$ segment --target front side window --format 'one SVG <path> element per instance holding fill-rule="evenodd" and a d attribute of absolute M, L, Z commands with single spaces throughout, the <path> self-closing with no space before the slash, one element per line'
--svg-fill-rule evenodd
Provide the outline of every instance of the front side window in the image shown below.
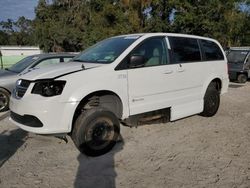
<path fill-rule="evenodd" d="M 148 39 L 141 44 L 131 52 L 130 56 L 142 56 L 144 60 L 144 67 L 154 66 L 167 64 L 167 52 L 164 38 L 160 37 L 161 38 L 156 37 L 158 38 L 152 38 Z"/>
<path fill-rule="evenodd" d="M 204 60 L 209 61 L 220 60 L 224 60 L 224 57 L 222 52 L 219 46 L 215 43 L 211 41 L 203 40 L 199 41 L 201 42 L 202 49 L 205 57 L 204 56 Z"/>
<path fill-rule="evenodd" d="M 131 44 L 137 40 L 140 36 L 139 35 L 137 36 L 124 36 L 112 38 L 107 39 L 98 43 L 95 45 L 87 49 L 73 59 L 73 61 L 83 62 L 92 63 L 108 64 L 111 63 L 125 51 Z"/>
<path fill-rule="evenodd" d="M 198 42 L 197 39 L 181 37 L 169 37 L 169 38 L 171 45 L 173 59 L 173 63 L 181 63 L 194 62 L 201 61 L 201 55 Z"/>
<path fill-rule="evenodd" d="M 47 59 L 42 61 L 34 67 L 40 67 L 38 68 L 44 67 L 50 65 L 57 64 L 61 62 L 60 59 L 61 58 L 49 58 L 51 59 Z"/>
<path fill-rule="evenodd" d="M 21 60 L 12 66 L 8 69 L 7 70 L 17 73 L 21 73 L 24 70 L 31 65 L 32 65 L 32 63 L 38 59 L 39 59 L 39 57 L 33 56 L 29 56 Z"/>

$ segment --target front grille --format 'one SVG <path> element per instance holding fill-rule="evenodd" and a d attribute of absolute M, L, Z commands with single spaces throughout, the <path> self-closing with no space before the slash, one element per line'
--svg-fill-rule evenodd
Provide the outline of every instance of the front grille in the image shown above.
<path fill-rule="evenodd" d="M 17 98 L 22 98 L 25 94 L 30 84 L 30 81 L 26 80 L 18 80 L 16 86 L 15 93 Z"/>

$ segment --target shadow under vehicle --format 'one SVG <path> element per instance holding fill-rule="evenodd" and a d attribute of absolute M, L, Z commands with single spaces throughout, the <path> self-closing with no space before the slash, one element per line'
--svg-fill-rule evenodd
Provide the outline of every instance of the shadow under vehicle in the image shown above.
<path fill-rule="evenodd" d="M 230 48 L 230 50 L 228 54 L 227 54 L 229 73 L 229 77 L 231 81 L 236 81 L 240 83 L 244 83 L 247 82 L 248 78 L 250 78 L 250 47 L 236 47 L 234 48 Z"/>
<path fill-rule="evenodd" d="M 0 112 L 7 111 L 9 106 L 9 101 L 10 95 L 12 91 L 15 86 L 16 81 L 20 78 L 19 77 L 29 72 L 34 69 L 41 68 L 45 66 L 46 66 L 63 62 L 66 62 L 72 59 L 76 54 L 62 53 L 58 54 L 39 54 L 26 57 L 15 64 L 9 68 L 3 69 L 0 70 Z"/>

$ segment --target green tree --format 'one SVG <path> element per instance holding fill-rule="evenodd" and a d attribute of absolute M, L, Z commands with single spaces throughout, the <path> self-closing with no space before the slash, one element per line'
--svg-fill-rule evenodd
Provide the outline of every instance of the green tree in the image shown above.
<path fill-rule="evenodd" d="M 249 4 L 249 0 L 210 0 L 206 1 L 188 0 L 129 0 L 53 0 L 49 3 L 45 0 L 40 0 L 36 9 L 36 18 L 33 24 L 35 32 L 36 40 L 45 51 L 79 51 L 105 38 L 116 35 L 121 34 L 144 32 L 172 32 L 193 34 L 215 38 L 219 40 L 224 46 L 241 45 L 243 44 L 248 45 L 249 37 L 249 12 L 242 11 L 242 6 L 246 8 Z"/>
<path fill-rule="evenodd" d="M 35 42 L 33 38 L 32 21 L 24 17 L 20 17 L 15 23 L 13 20 L 9 19 L 6 21 L 4 21 L 0 22 L 0 27 L 2 27 L 1 34 L 1 41 L 0 39 L 1 44 L 10 45 L 31 45 L 35 44 Z M 3 38 L 4 36 L 5 38 L 5 39 Z"/>
<path fill-rule="evenodd" d="M 200 1 L 188 0 L 180 1 L 180 0 L 175 3 L 174 7 L 176 11 L 175 17 L 173 25 L 174 32 L 179 32 L 211 37 L 218 39 L 224 46 L 240 45 L 240 40 L 242 32 L 244 32 L 244 23 L 243 21 L 246 15 L 241 11 L 239 6 L 241 3 L 245 3 L 245 1 L 225 0 L 218 0 Z"/>
<path fill-rule="evenodd" d="M 83 34 L 85 26 L 84 27 L 85 19 L 85 7 L 83 1 L 70 1 L 60 0 L 54 1 L 51 5 L 44 0 L 40 0 L 35 10 L 36 14 L 36 18 L 34 21 L 36 39 L 39 43 L 40 47 L 46 51 L 80 51 L 83 47 L 82 41 L 83 39 Z"/>

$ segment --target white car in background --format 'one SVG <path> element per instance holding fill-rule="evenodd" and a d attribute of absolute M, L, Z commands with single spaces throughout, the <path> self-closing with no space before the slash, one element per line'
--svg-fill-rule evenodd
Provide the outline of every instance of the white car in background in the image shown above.
<path fill-rule="evenodd" d="M 226 57 L 221 46 L 216 40 L 192 35 L 160 33 L 151 33 L 147 34 L 134 34 L 113 37 L 100 42 L 86 50 L 74 58 L 72 63 L 62 63 L 55 68 L 51 67 L 33 70 L 17 81 L 16 88 L 12 95 L 10 104 L 11 114 L 11 120 L 22 129 L 39 134 L 59 134 L 63 133 L 71 135 L 72 139 L 79 150 L 87 155 L 94 156 L 102 155 L 112 149 L 119 135 L 120 123 L 132 126 L 154 121 L 172 121 L 196 114 L 200 114 L 207 117 L 215 115 L 219 107 L 221 95 L 227 92 L 229 82 Z"/>

